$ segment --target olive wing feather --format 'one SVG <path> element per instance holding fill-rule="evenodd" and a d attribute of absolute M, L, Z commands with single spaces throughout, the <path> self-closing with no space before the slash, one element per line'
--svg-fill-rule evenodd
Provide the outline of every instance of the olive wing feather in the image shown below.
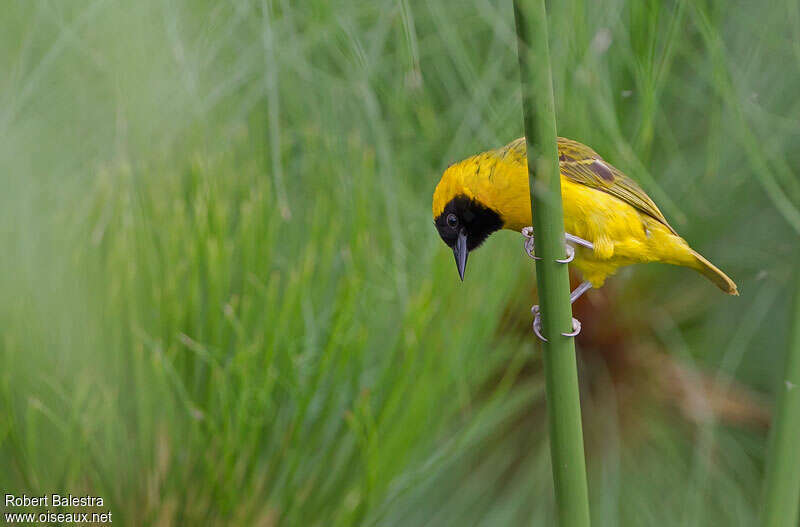
<path fill-rule="evenodd" d="M 676 234 L 675 230 L 670 226 L 663 214 L 652 200 L 638 184 L 607 162 L 590 148 L 576 141 L 558 137 L 558 149 L 561 174 L 572 181 L 607 193 L 619 199 L 660 222 Z M 522 137 L 493 152 L 499 158 L 526 165 L 526 151 L 525 138 Z"/>

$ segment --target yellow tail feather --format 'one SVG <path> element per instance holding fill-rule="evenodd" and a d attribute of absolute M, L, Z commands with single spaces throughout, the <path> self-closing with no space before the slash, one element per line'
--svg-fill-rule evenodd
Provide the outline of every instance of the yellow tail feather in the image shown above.
<path fill-rule="evenodd" d="M 728 294 L 738 296 L 738 290 L 736 285 L 725 273 L 715 266 L 696 251 L 692 250 L 691 253 L 696 260 L 696 264 L 694 268 L 710 280 L 723 291 Z"/>

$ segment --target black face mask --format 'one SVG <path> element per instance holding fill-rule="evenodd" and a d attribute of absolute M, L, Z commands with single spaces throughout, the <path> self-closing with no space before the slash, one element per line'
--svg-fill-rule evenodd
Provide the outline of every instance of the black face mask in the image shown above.
<path fill-rule="evenodd" d="M 435 220 L 435 224 L 441 238 L 453 251 L 460 278 L 463 280 L 469 252 L 480 246 L 490 234 L 502 228 L 503 223 L 498 213 L 465 196 L 460 195 L 448 202 L 443 211 Z"/>

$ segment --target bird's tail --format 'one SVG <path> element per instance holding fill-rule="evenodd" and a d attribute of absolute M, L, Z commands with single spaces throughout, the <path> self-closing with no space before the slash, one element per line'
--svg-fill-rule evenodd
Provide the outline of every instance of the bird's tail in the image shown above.
<path fill-rule="evenodd" d="M 696 251 L 692 250 L 691 253 L 695 260 L 693 267 L 720 288 L 725 293 L 738 296 L 738 290 L 736 285 L 725 273 L 715 266 Z"/>

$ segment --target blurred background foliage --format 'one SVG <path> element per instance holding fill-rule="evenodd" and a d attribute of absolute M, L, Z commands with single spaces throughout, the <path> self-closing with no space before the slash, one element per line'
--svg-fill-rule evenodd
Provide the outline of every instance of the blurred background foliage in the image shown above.
<path fill-rule="evenodd" d="M 522 126 L 511 2 L 486 0 L 446 3 L 413 1 L 75 1 L 3 2 L 0 44 L 0 489 L 18 494 L 68 493 L 101 495 L 122 525 L 550 525 L 554 517 L 539 357 L 531 339 L 532 267 L 513 233 L 495 235 L 473 258 L 465 284 L 458 283 L 451 256 L 431 226 L 430 199 L 441 172 L 451 162 L 520 137 Z M 788 280 L 800 257 L 800 7 L 796 1 L 567 1 L 551 3 L 551 41 L 559 134 L 584 141 L 644 185 L 685 238 L 738 281 L 742 297 L 727 298 L 691 271 L 656 265 L 630 268 L 575 306 L 586 327 L 578 342 L 594 525 L 753 525 L 757 514 L 769 413 L 786 340 Z"/>

